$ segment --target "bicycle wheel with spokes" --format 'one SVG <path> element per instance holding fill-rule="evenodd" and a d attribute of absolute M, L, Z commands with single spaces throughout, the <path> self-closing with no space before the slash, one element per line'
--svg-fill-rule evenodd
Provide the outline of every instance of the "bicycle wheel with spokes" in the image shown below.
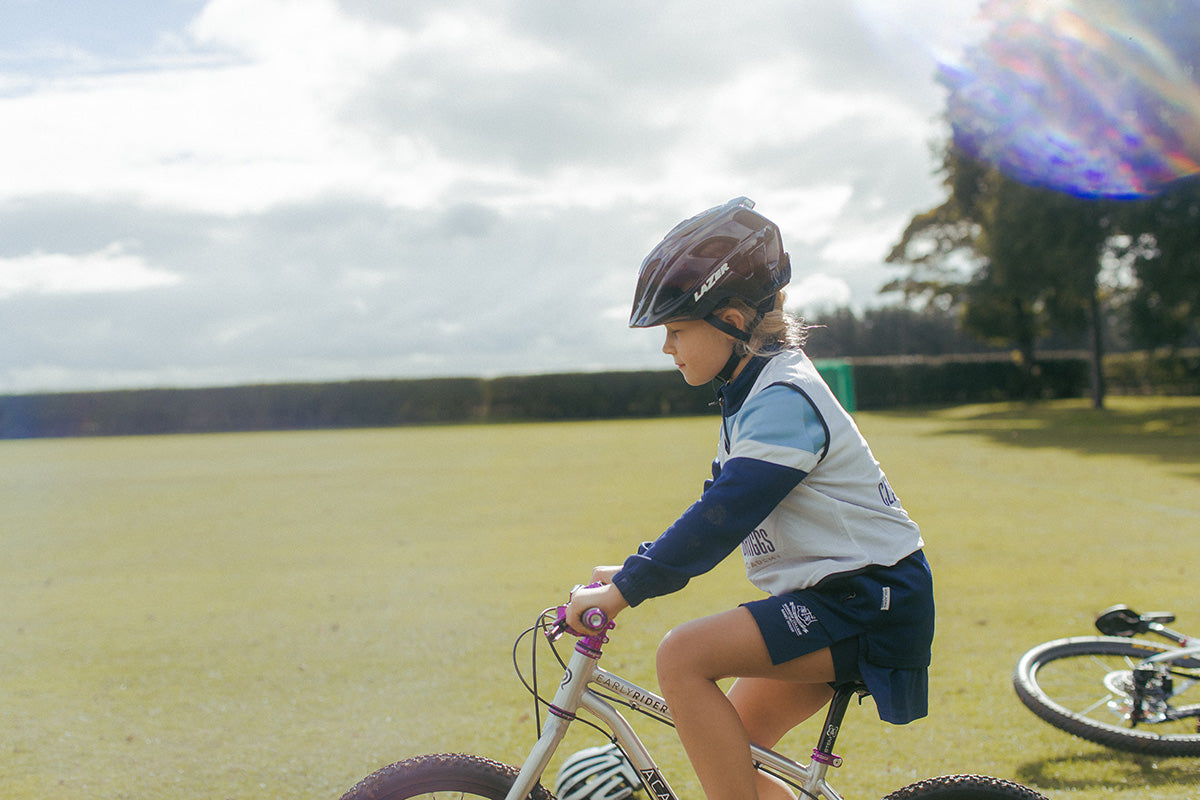
<path fill-rule="evenodd" d="M 1133 722 L 1134 667 L 1145 659 L 1173 649 L 1153 642 L 1136 639 L 1100 636 L 1059 639 L 1034 647 L 1019 660 L 1014 672 L 1013 685 L 1022 703 L 1042 719 L 1061 730 L 1096 743 L 1124 751 L 1163 756 L 1200 756 L 1200 733 L 1197 726 L 1198 705 L 1179 705 L 1180 698 L 1194 679 L 1183 674 L 1173 677 L 1173 691 L 1154 699 L 1154 707 L 1142 709 L 1149 719 Z M 1172 669 L 1185 672 L 1200 669 L 1200 659 L 1185 656 L 1172 662 Z"/>
<path fill-rule="evenodd" d="M 978 775 L 950 775 L 923 780 L 900 789 L 888 795 L 884 800 L 1047 800 L 1045 796 L 1020 784 L 988 776 Z"/>
<path fill-rule="evenodd" d="M 437 754 L 411 758 L 385 767 L 365 778 L 343 796 L 341 800 L 406 800 L 410 798 L 436 798 L 462 800 L 473 798 L 484 800 L 504 800 L 518 773 L 515 767 L 478 756 L 462 754 Z M 538 783 L 530 795 L 531 800 L 553 800 L 553 796 Z"/>

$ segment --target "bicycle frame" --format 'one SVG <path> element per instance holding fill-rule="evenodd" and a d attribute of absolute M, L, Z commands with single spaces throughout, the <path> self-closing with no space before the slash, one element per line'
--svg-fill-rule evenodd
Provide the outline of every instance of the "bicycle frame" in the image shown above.
<path fill-rule="evenodd" d="M 506 800 L 524 800 L 538 782 L 580 709 L 586 709 L 609 730 L 641 777 L 645 788 L 655 800 L 677 800 L 675 793 L 631 725 L 613 705 L 590 686 L 595 685 L 664 723 L 671 723 L 670 710 L 662 697 L 597 666 L 607 637 L 602 634 L 580 638 L 567 664 L 563 680 L 550 704 L 548 720 L 540 736 L 523 764 Z M 836 691 L 811 762 L 802 764 L 764 747 L 751 745 L 751 754 L 756 767 L 786 780 L 801 791 L 803 797 L 842 800 L 842 796 L 825 781 L 828 768 L 840 766 L 843 760 L 831 752 L 851 697 L 860 693 L 861 687 L 851 684 Z"/>
<path fill-rule="evenodd" d="M 678 800 L 676 795 L 635 731 L 616 708 L 623 704 L 664 724 L 673 724 L 670 710 L 663 698 L 597 665 L 607 639 L 604 633 L 582 637 L 565 660 L 553 644 L 566 630 L 564 607 L 559 607 L 557 623 L 547 624 L 547 609 L 536 624 L 517 637 L 513 652 L 519 678 L 535 699 L 538 739 L 519 769 L 483 756 L 466 753 L 435 753 L 413 756 L 377 769 L 345 793 L 341 800 L 415 800 L 422 797 L 501 798 L 505 800 L 554 799 L 554 795 L 539 783 L 571 724 L 578 720 L 608 735 L 624 753 L 653 800 Z M 841 759 L 832 751 L 852 697 L 867 694 L 865 686 L 855 683 L 836 688 L 809 764 L 800 763 L 762 746 L 750 745 L 754 768 L 784 781 L 806 800 L 843 800 L 826 779 L 829 767 L 841 766 Z M 953 798 L 957 800 L 1047 800 L 1044 796 L 1017 783 L 984 775 L 954 774 L 920 780 L 886 796 L 888 800 L 922 800 L 926 798 Z M 516 660 L 517 646 L 529 634 L 544 633 L 565 673 L 551 701 L 544 699 L 538 691 L 537 643 L 534 639 L 532 684 L 526 680 Z M 589 629 L 606 631 L 612 627 L 599 609 L 588 609 L 581 615 Z M 549 710 L 544 728 L 540 711 L 544 704 Z M 596 720 L 577 717 L 581 709 Z"/>
<path fill-rule="evenodd" d="M 1104 635 L 1127 637 L 1142 633 L 1153 633 L 1171 642 L 1175 646 L 1163 652 L 1146 658 L 1134 666 L 1134 673 L 1140 667 L 1156 667 L 1167 672 L 1173 677 L 1186 679 L 1186 684 L 1171 689 L 1166 696 L 1172 697 L 1188 689 L 1200 681 L 1200 671 L 1195 667 L 1181 667 L 1175 662 L 1200 657 L 1200 646 L 1195 638 L 1169 628 L 1165 623 L 1174 621 L 1174 614 L 1163 612 L 1140 614 L 1120 604 L 1107 610 L 1096 619 L 1096 627 Z M 1200 703 L 1178 708 L 1167 707 L 1163 714 L 1164 719 L 1177 720 L 1200 715 Z M 1140 713 L 1142 700 L 1140 685 L 1135 683 L 1134 714 Z M 1134 722 L 1145 721 L 1135 717 Z"/>
<path fill-rule="evenodd" d="M 1191 646 L 1168 650 L 1146 658 L 1142 663 L 1148 664 L 1165 662 L 1169 663 L 1180 659 L 1200 656 L 1200 645 L 1191 645 Z"/>
<path fill-rule="evenodd" d="M 1184 683 L 1172 686 L 1167 698 L 1172 698 L 1181 694 L 1200 682 L 1200 676 L 1196 667 L 1179 667 L 1175 662 L 1184 659 L 1195 659 L 1200 656 L 1200 645 L 1193 645 L 1172 650 L 1168 650 L 1143 660 L 1140 665 L 1161 665 L 1172 678 L 1183 679 Z M 1191 717 L 1200 717 L 1200 704 L 1175 707 L 1168 706 L 1163 713 L 1165 719 L 1179 720 Z"/>

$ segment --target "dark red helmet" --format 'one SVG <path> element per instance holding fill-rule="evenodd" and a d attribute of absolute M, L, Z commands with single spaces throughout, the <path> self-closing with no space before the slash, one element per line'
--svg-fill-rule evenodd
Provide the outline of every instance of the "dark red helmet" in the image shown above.
<path fill-rule="evenodd" d="M 673 321 L 707 319 L 732 299 L 739 299 L 760 310 L 790 281 L 790 262 L 776 225 L 753 210 L 754 201 L 741 196 L 678 224 L 646 258 L 641 267 L 630 320 L 630 327 L 651 327 Z"/>

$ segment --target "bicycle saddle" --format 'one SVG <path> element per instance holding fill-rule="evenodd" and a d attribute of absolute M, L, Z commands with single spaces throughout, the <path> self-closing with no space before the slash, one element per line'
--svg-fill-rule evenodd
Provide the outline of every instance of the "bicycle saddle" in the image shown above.
<path fill-rule="evenodd" d="M 1152 612 L 1140 614 L 1127 606 L 1118 604 L 1111 607 L 1100 614 L 1095 621 L 1096 628 L 1104 635 L 1129 637 L 1139 633 L 1144 633 L 1149 630 L 1152 623 L 1163 625 L 1173 622 L 1175 618 L 1174 614 L 1167 612 Z"/>

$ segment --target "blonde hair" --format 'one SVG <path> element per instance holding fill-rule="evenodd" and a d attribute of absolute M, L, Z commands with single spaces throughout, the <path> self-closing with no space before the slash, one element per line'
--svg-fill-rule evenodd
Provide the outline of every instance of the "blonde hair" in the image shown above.
<path fill-rule="evenodd" d="M 735 353 L 740 356 L 751 355 L 764 355 L 782 349 L 800 349 L 805 341 L 807 327 L 802 320 L 784 311 L 785 293 L 781 291 L 775 295 L 773 307 L 756 321 L 759 311 L 740 299 L 730 299 L 726 307 L 737 311 L 751 327 L 749 331 L 751 337 L 749 342 L 735 341 Z"/>

